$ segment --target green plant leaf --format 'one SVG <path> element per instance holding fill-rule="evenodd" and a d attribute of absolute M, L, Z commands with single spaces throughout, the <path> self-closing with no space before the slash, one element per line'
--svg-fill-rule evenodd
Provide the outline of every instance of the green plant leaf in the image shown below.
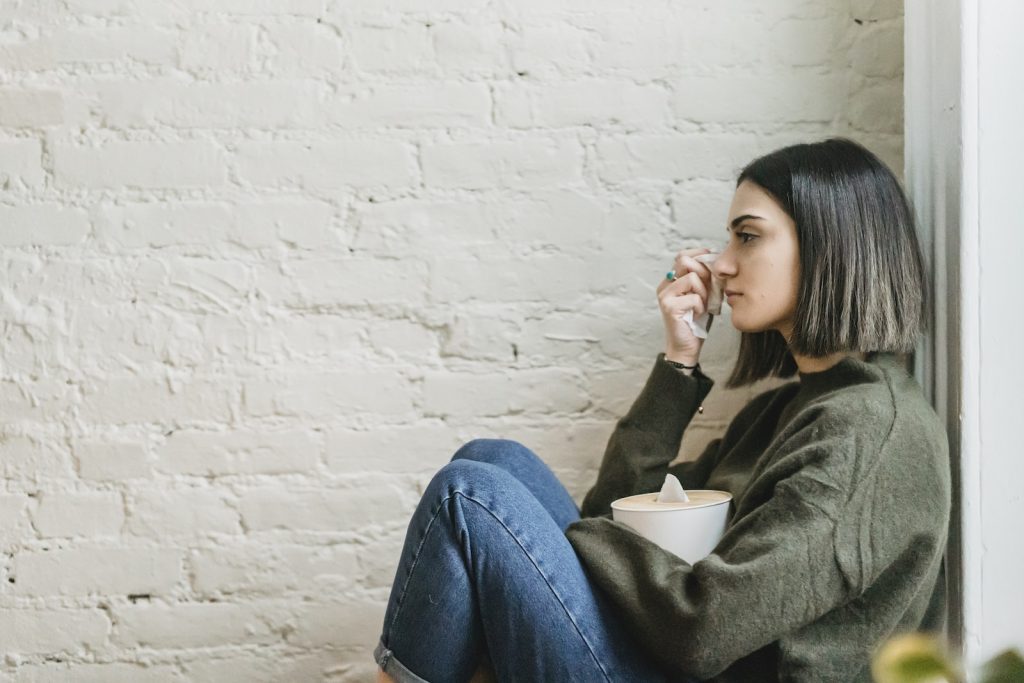
<path fill-rule="evenodd" d="M 936 638 L 920 634 L 906 634 L 894 638 L 885 643 L 877 653 L 872 663 L 872 674 L 876 683 L 940 683 L 958 680 L 958 676 L 945 656 L 942 644 Z"/>
<path fill-rule="evenodd" d="M 1011 649 L 1003 652 L 987 662 L 982 669 L 981 678 L 982 683 L 1024 683 L 1024 660 L 1016 650 Z"/>

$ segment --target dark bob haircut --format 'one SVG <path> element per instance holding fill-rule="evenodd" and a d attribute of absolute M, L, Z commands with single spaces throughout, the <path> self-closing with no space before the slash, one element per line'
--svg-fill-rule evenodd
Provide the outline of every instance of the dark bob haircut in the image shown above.
<path fill-rule="evenodd" d="M 878 157 L 858 143 L 845 138 L 835 137 L 816 143 L 788 146 L 751 161 L 739 174 L 736 185 L 749 180 L 767 191 L 796 223 L 800 272 L 792 339 L 788 343 L 777 330 L 741 334 L 739 356 L 726 386 L 739 387 L 766 377 L 792 377 L 798 370 L 791 351 L 817 358 L 839 352 L 912 352 L 930 317 L 925 268 L 909 202 L 894 174 Z"/>

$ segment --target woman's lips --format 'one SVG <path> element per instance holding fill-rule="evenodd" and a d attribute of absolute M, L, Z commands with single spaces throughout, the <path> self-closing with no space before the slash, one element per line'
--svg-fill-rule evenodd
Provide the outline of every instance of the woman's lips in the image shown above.
<path fill-rule="evenodd" d="M 740 293 L 730 290 L 726 290 L 724 291 L 726 298 L 730 303 L 733 298 L 741 295 Z"/>

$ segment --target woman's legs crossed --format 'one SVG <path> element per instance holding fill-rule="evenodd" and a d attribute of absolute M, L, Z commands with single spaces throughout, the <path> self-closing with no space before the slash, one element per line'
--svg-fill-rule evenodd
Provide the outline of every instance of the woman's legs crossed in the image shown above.
<path fill-rule="evenodd" d="M 663 678 L 637 648 L 588 581 L 580 563 L 564 535 L 562 521 L 569 513 L 557 495 L 546 502 L 554 506 L 555 515 L 508 469 L 470 457 L 458 457 L 439 471 L 428 487 L 410 523 L 386 615 L 382 637 L 375 654 L 379 665 L 396 680 L 467 681 L 476 669 L 482 652 L 487 649 L 500 680 L 632 680 L 655 681 Z M 529 480 L 544 479 L 534 468 L 508 456 L 503 461 Z"/>

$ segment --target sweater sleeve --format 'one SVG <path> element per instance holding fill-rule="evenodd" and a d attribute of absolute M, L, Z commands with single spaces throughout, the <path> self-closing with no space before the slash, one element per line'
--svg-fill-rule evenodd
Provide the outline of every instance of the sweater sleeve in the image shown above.
<path fill-rule="evenodd" d="M 586 495 L 581 506 L 581 517 L 611 516 L 610 503 L 618 498 L 656 490 L 662 485 L 669 464 L 678 454 L 684 430 L 715 382 L 698 370 L 688 376 L 664 362 L 664 354 L 659 354 L 643 389 L 626 415 L 619 420 L 608 442 L 596 482 Z"/>
<path fill-rule="evenodd" d="M 785 473 L 766 488 L 771 495 L 729 528 L 713 553 L 693 566 L 637 534 L 631 528 L 607 518 L 583 519 L 569 526 L 566 533 L 592 580 L 607 594 L 619 614 L 655 658 L 670 669 L 703 679 L 715 676 L 737 660 L 779 639 L 781 636 L 815 620 L 853 596 L 855 589 L 837 561 L 835 542 L 848 492 L 850 450 L 857 447 L 851 436 L 820 437 L 814 429 L 807 430 L 803 443 L 773 457 L 772 468 Z"/>

